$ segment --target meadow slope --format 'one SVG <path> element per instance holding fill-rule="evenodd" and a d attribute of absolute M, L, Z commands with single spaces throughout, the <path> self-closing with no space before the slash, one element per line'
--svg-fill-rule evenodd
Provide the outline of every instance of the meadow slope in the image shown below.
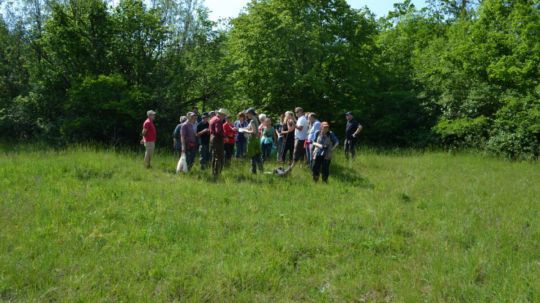
<path fill-rule="evenodd" d="M 218 182 L 210 182 L 207 173 L 196 170 L 190 175 L 174 176 L 175 159 L 169 154 L 158 154 L 153 170 L 143 169 L 141 154 L 78 147 L 62 151 L 13 151 L 0 153 L 0 301 L 129 302 L 205 301 L 210 302 L 288 302 L 292 301 L 351 302 L 540 302 L 540 164 L 531 162 L 511 162 L 471 154 L 419 153 L 384 154 L 365 150 L 352 166 L 341 157 L 334 160 L 330 185 L 314 185 L 305 169 L 296 169 L 291 178 L 280 178 L 269 175 L 250 176 L 247 162 L 234 162 Z"/>

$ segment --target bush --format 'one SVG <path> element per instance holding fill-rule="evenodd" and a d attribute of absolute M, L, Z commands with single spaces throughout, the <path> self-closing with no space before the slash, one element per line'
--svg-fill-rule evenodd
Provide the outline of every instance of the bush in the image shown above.
<path fill-rule="evenodd" d="M 522 98 L 518 97 L 511 97 L 506 100 L 506 105 L 497 112 L 492 133 L 487 145 L 488 151 L 494 154 L 501 155 L 511 159 L 537 159 L 540 154 L 540 102 L 538 97 L 531 95 Z"/>
<path fill-rule="evenodd" d="M 487 118 L 483 116 L 472 118 L 465 117 L 452 120 L 445 118 L 441 119 L 434 128 L 434 132 L 440 137 L 444 146 L 448 148 L 468 148 L 472 147 L 477 148 L 482 148 L 485 144 L 485 142 L 488 137 L 488 129 L 490 124 Z"/>

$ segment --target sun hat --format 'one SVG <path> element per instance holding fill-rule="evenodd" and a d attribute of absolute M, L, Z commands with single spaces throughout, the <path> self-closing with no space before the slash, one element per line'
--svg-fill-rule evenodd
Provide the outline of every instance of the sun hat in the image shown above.
<path fill-rule="evenodd" d="M 229 114 L 228 110 L 227 110 L 223 108 L 219 109 L 217 113 L 220 114 L 227 116 L 229 116 Z"/>
<path fill-rule="evenodd" d="M 350 112 L 346 112 L 345 115 L 348 116 L 353 116 L 353 113 L 349 111 Z"/>
<path fill-rule="evenodd" d="M 153 110 L 149 110 L 148 112 L 147 110 L 147 116 L 154 115 L 158 114 Z"/>

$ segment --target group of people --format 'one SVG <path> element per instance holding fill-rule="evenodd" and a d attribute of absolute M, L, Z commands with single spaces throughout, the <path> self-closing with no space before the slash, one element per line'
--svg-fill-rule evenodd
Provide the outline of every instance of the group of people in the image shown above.
<path fill-rule="evenodd" d="M 250 108 L 237 114 L 235 120 L 225 108 L 200 114 L 195 106 L 192 111 L 181 117 L 179 123 L 173 131 L 173 147 L 180 159 L 177 168 L 179 173 L 180 163 L 185 163 L 187 172 L 192 169 L 198 153 L 200 166 L 203 171 L 211 166 L 213 176 L 218 177 L 225 166 L 229 165 L 233 157 L 251 159 L 251 173 L 263 172 L 263 163 L 270 159 L 275 152 L 278 163 L 288 164 L 287 168 L 274 171 L 286 176 L 298 163 L 304 163 L 311 169 L 314 181 L 318 181 L 321 175 L 323 182 L 327 182 L 330 172 L 330 165 L 334 149 L 339 145 L 339 141 L 334 132 L 330 131 L 330 126 L 328 122 L 320 122 L 316 114 L 303 111 L 302 107 L 297 107 L 294 112 L 288 111 L 282 114 L 277 123 L 273 124 L 272 119 L 264 114 L 258 114 L 254 108 Z M 151 168 L 151 159 L 154 152 L 157 133 L 154 123 L 156 112 L 150 109 L 147 113 L 147 119 L 143 125 L 141 144 L 145 145 L 145 164 L 146 168 Z M 362 126 L 355 120 L 352 113 L 345 113 L 347 121 L 344 147 L 346 158 L 355 158 L 355 147 L 357 138 L 362 130 Z"/>

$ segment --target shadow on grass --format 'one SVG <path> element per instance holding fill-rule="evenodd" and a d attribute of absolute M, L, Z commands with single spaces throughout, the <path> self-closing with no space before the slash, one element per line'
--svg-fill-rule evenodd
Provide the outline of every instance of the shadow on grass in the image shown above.
<path fill-rule="evenodd" d="M 342 165 L 339 163 L 332 163 L 330 169 L 330 178 L 334 178 L 340 182 L 353 186 L 368 189 L 373 189 L 374 185 L 365 177 L 353 169 Z"/>

